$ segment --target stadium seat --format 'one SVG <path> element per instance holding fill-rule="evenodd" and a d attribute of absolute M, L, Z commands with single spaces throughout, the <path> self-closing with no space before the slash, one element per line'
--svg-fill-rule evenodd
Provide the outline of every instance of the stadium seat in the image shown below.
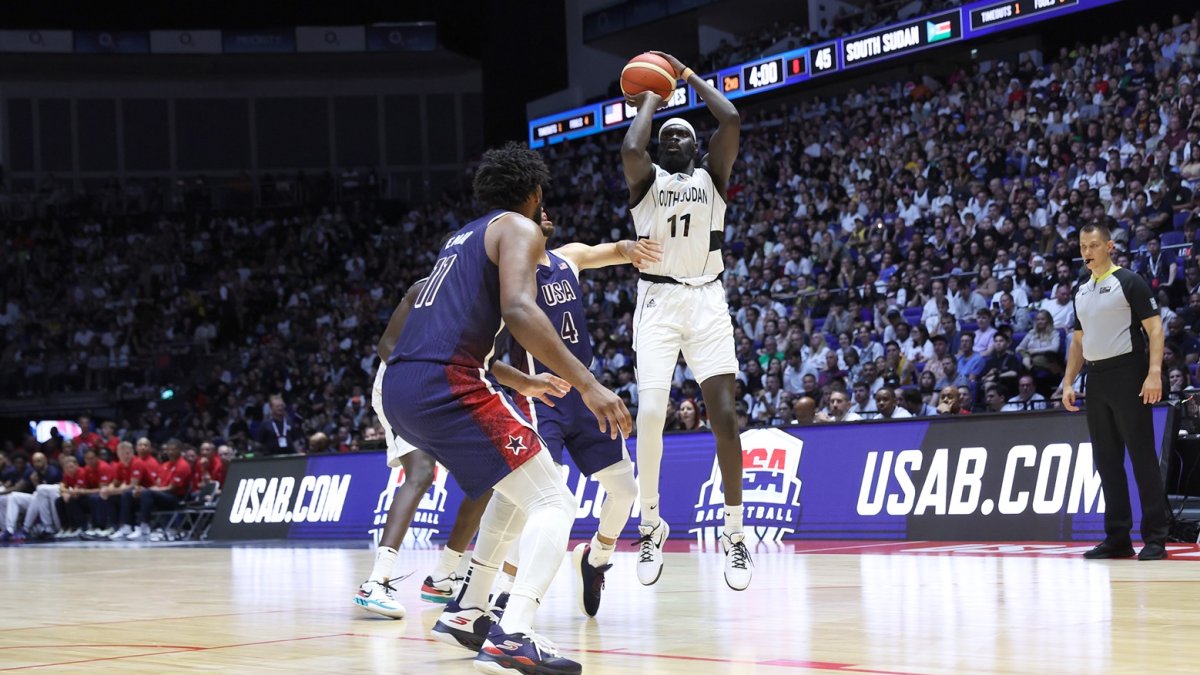
<path fill-rule="evenodd" d="M 1160 236 L 1160 244 L 1164 247 L 1176 246 L 1185 243 L 1185 238 L 1183 232 L 1179 231 L 1171 231 L 1165 232 Z M 1178 222 L 1178 214 L 1176 217 L 1177 227 L 1182 227 Z"/>
<path fill-rule="evenodd" d="M 1175 214 L 1173 220 L 1173 227 L 1177 230 L 1182 230 L 1189 217 L 1189 211 L 1182 211 Z M 1163 238 L 1165 241 L 1165 234 Z"/>
<path fill-rule="evenodd" d="M 835 350 L 839 348 L 838 337 L 828 333 L 824 333 L 826 342 L 830 349 L 834 349 Z"/>
<path fill-rule="evenodd" d="M 909 307 L 902 310 L 902 316 L 909 325 L 915 325 L 919 322 L 923 312 L 923 307 Z"/>

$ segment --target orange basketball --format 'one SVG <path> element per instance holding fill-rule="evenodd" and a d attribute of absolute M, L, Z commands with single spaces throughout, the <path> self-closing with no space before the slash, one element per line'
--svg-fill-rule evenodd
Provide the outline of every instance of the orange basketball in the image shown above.
<path fill-rule="evenodd" d="M 660 56 L 647 52 L 632 58 L 623 69 L 620 81 L 621 89 L 625 96 L 631 98 L 645 91 L 653 91 L 665 100 L 669 100 L 676 86 L 676 76 L 670 63 Z"/>

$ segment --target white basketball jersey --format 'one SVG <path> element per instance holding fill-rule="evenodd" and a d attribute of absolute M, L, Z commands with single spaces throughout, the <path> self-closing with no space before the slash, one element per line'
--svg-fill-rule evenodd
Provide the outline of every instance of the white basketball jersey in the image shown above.
<path fill-rule="evenodd" d="M 692 175 L 680 173 L 672 174 L 654 164 L 655 178 L 648 192 L 631 211 L 637 236 L 649 238 L 662 244 L 663 250 L 662 261 L 651 265 L 643 271 L 650 274 L 672 277 L 690 284 L 708 283 L 724 270 L 721 247 L 724 237 L 725 200 L 718 194 L 711 176 L 704 168 L 696 168 Z"/>

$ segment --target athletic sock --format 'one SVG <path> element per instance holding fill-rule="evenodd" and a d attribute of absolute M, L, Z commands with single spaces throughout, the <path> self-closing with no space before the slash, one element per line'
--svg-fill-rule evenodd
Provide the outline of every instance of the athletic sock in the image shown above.
<path fill-rule="evenodd" d="M 392 571 L 394 567 L 397 556 L 397 550 L 390 547 L 381 546 L 377 548 L 375 562 L 371 573 L 368 579 L 370 581 L 381 583 L 386 581 L 391 578 Z"/>
<path fill-rule="evenodd" d="M 659 509 L 659 501 L 657 497 L 652 502 L 644 501 L 642 503 L 641 525 L 652 527 L 657 526 L 661 520 Z"/>
<path fill-rule="evenodd" d="M 473 560 L 467 571 L 463 587 L 458 597 L 459 607 L 486 609 L 490 607 L 489 596 L 499 568 Z"/>
<path fill-rule="evenodd" d="M 514 582 L 514 578 L 510 575 L 502 571 L 498 574 L 493 590 L 493 600 L 502 594 L 510 591 Z"/>
<path fill-rule="evenodd" d="M 744 505 L 738 505 L 734 506 L 726 504 L 724 507 L 724 516 L 725 520 L 724 533 L 731 537 L 736 534 L 743 532 L 743 519 Z"/>
<path fill-rule="evenodd" d="M 608 563 L 616 548 L 615 544 L 605 544 L 599 541 L 598 535 L 594 535 L 590 543 L 590 552 L 588 558 L 588 564 L 594 567 L 600 567 Z"/>
<path fill-rule="evenodd" d="M 463 553 L 447 547 L 443 550 L 437 565 L 431 575 L 433 581 L 438 581 L 447 578 L 452 574 L 463 559 Z"/>

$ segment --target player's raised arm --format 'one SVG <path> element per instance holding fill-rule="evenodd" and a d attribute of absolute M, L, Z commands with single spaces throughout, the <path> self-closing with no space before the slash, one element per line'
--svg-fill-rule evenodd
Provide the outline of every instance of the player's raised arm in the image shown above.
<path fill-rule="evenodd" d="M 637 114 L 624 139 L 621 151 L 622 164 L 630 196 L 630 203 L 636 205 L 644 196 L 654 181 L 653 164 L 648 151 L 653 121 L 653 116 L 663 99 L 652 91 L 645 91 L 632 98 L 629 103 L 637 108 Z"/>
<path fill-rule="evenodd" d="M 382 361 L 386 362 L 395 347 L 416 298 L 425 285 L 427 278 L 423 278 L 412 284 L 401 301 L 395 309 L 383 334 L 377 344 L 377 353 Z"/>
<path fill-rule="evenodd" d="M 717 190 L 724 199 L 733 165 L 739 152 L 741 117 L 735 106 L 719 91 L 673 56 L 660 52 L 650 52 L 665 58 L 676 70 L 676 74 L 695 90 L 718 121 L 718 128 L 709 142 L 708 153 L 702 161 L 712 176 Z"/>
<path fill-rule="evenodd" d="M 515 212 L 502 217 L 488 229 L 489 241 L 494 234 L 495 260 L 499 269 L 501 315 L 511 334 L 533 356 L 580 391 L 585 403 L 597 416 L 601 428 L 615 437 L 618 430 L 626 436 L 632 433 L 632 418 L 619 398 L 600 384 L 585 366 L 564 345 L 560 336 L 536 302 L 537 284 L 534 272 L 545 250 L 545 238 L 533 221 Z"/>

